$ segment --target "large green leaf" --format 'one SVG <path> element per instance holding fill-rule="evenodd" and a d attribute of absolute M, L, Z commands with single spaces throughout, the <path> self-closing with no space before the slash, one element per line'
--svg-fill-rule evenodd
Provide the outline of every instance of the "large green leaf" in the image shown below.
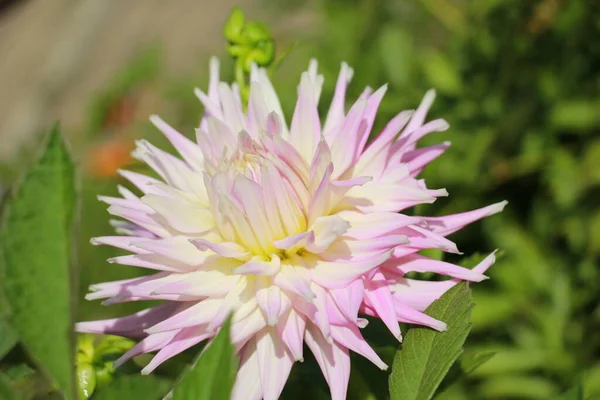
<path fill-rule="evenodd" d="M 184 376 L 179 384 L 175 387 L 172 400 L 229 400 L 234 383 L 237 370 L 238 362 L 234 349 L 230 342 L 230 333 L 229 335 L 230 322 L 227 322 L 222 328 L 219 333 L 203 352 L 195 364 Z"/>
<path fill-rule="evenodd" d="M 10 322 L 27 350 L 40 367 L 62 390 L 67 399 L 74 398 L 72 328 L 71 272 L 70 268 L 71 252 L 71 231 L 75 198 L 73 166 L 58 129 L 54 128 L 50 134 L 46 149 L 37 163 L 33 165 L 13 195 L 7 202 L 0 234 L 0 248 L 4 258 L 4 289 L 11 311 Z"/>
<path fill-rule="evenodd" d="M 133 399 L 156 400 L 162 399 L 168 392 L 170 385 L 168 380 L 156 378 L 152 376 L 133 375 L 117 379 L 104 389 L 99 391 L 98 394 L 94 396 L 94 400 L 124 400 Z"/>
<path fill-rule="evenodd" d="M 428 315 L 446 322 L 448 326 L 447 332 L 439 332 L 423 327 L 413 327 L 408 331 L 401 349 L 396 354 L 393 364 L 392 372 L 389 380 L 391 400 L 426 400 L 432 398 L 438 386 L 454 362 L 463 351 L 463 344 L 470 330 L 470 316 L 473 305 L 471 298 L 471 292 L 465 283 L 460 283 L 446 293 L 425 311 Z"/>

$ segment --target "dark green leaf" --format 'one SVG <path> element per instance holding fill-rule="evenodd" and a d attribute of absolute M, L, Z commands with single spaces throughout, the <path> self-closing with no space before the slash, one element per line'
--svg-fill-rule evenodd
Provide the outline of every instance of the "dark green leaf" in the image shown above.
<path fill-rule="evenodd" d="M 151 376 L 147 376 L 133 375 L 134 376 L 121 377 L 113 382 L 107 387 L 98 391 L 98 394 L 94 396 L 94 400 L 122 400 L 133 399 L 156 400 L 162 399 L 167 393 L 170 387 L 169 381 Z"/>
<path fill-rule="evenodd" d="M 174 389 L 172 400 L 229 400 L 234 383 L 237 370 L 238 362 L 234 349 L 230 342 L 230 336 L 229 332 L 230 324 L 229 320 L 221 329 L 219 333 L 215 338 L 202 353 L 195 364 L 183 377 L 179 384 Z"/>
<path fill-rule="evenodd" d="M 428 315 L 446 322 L 448 326 L 447 332 L 439 332 L 423 327 L 415 327 L 411 328 L 405 338 L 401 349 L 396 353 L 391 374 L 389 381 L 391 400 L 425 400 L 430 399 L 453 363 L 463 351 L 462 346 L 470 330 L 470 316 L 473 305 L 471 298 L 471 292 L 465 283 L 460 283 L 446 293 L 425 311 Z"/>
<path fill-rule="evenodd" d="M 11 309 L 11 324 L 31 356 L 57 385 L 62 389 L 67 400 L 74 398 L 72 327 L 72 306 L 70 282 L 71 236 L 72 217 L 75 201 L 74 178 L 73 166 L 58 129 L 54 128 L 50 134 L 46 149 L 39 161 L 33 165 L 12 197 L 8 200 L 0 233 L 0 248 L 4 257 L 5 277 L 3 284 L 5 293 Z"/>

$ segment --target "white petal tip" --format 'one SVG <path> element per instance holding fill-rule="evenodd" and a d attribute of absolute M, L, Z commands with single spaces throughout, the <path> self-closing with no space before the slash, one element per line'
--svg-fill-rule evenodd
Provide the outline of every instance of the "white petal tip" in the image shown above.
<path fill-rule="evenodd" d="M 499 213 L 497 212 L 502 212 L 508 203 L 507 199 L 506 201 L 505 199 L 504 201 L 497 203 L 493 209 L 492 214 Z"/>
<path fill-rule="evenodd" d="M 432 88 L 427 91 L 425 95 L 426 98 L 430 99 L 430 101 L 433 101 L 435 98 L 437 94 L 435 89 Z"/>

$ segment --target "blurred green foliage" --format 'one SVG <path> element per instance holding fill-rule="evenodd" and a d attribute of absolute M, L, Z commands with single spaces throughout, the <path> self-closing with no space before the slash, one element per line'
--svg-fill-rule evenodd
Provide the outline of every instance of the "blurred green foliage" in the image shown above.
<path fill-rule="evenodd" d="M 505 0 L 481 1 L 421 0 L 389 1 L 379 0 L 324 0 L 319 3 L 320 32 L 306 36 L 276 77 L 288 111 L 293 104 L 290 78 L 314 56 L 326 78 L 321 105 L 328 105 L 340 61 L 347 61 L 355 70 L 350 96 L 356 98 L 367 84 L 373 87 L 390 82 L 377 122 L 380 127 L 401 109 L 414 108 L 427 88 L 436 88 L 439 95 L 430 115 L 447 119 L 452 126 L 449 132 L 424 138 L 422 146 L 451 140 L 451 149 L 425 169 L 423 176 L 431 187 L 446 187 L 451 195 L 431 206 L 419 207 L 416 213 L 445 214 L 470 209 L 506 199 L 510 202 L 503 214 L 453 235 L 453 239 L 466 254 L 500 248 L 505 253 L 489 273 L 491 281 L 474 286 L 473 332 L 465 345 L 474 351 L 497 353 L 470 376 L 449 387 L 439 398 L 450 399 L 510 398 L 523 399 L 547 399 L 566 391 L 579 379 L 583 381 L 585 397 L 600 396 L 600 306 L 600 202 L 600 72 L 600 3 L 584 0 Z"/>

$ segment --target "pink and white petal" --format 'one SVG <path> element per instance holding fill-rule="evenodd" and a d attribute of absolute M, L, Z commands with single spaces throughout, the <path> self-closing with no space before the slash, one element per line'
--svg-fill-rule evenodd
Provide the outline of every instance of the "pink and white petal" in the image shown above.
<path fill-rule="evenodd" d="M 208 299 L 198 302 L 179 312 L 155 324 L 145 330 L 146 333 L 151 334 L 168 331 L 176 329 L 188 328 L 207 324 L 212 321 L 219 311 L 223 301 L 223 299 L 215 298 L 208 298 Z"/>
<path fill-rule="evenodd" d="M 374 253 L 361 259 L 348 262 L 338 262 L 318 261 L 311 271 L 311 277 L 314 282 L 328 289 L 334 289 L 343 288 L 362 275 L 377 267 L 387 260 L 391 256 L 391 251 L 383 251 L 385 252 Z"/>
<path fill-rule="evenodd" d="M 338 215 L 349 223 L 350 227 L 344 235 L 352 238 L 362 240 L 380 237 L 388 234 L 402 227 L 419 223 L 423 220 L 419 217 L 415 217 L 391 212 L 363 213 L 356 211 L 341 211 Z"/>
<path fill-rule="evenodd" d="M 277 254 L 271 254 L 271 260 L 265 260 L 265 257 L 259 256 L 255 256 L 246 262 L 238 266 L 233 272 L 237 274 L 247 275 L 250 274 L 262 276 L 271 276 L 275 274 L 279 271 L 281 264 L 281 260 Z"/>
<path fill-rule="evenodd" d="M 119 169 L 117 172 L 123 177 L 128 180 L 145 194 L 153 193 L 154 194 L 162 194 L 162 192 L 153 185 L 160 182 L 156 179 L 136 172 Z"/>
<path fill-rule="evenodd" d="M 130 337 L 146 337 L 145 329 L 169 317 L 180 308 L 186 306 L 185 304 L 172 302 L 168 302 L 158 306 L 146 309 L 124 317 L 102 320 L 75 323 L 75 331 L 83 333 L 106 334 L 118 335 Z"/>
<path fill-rule="evenodd" d="M 331 157 L 334 165 L 333 178 L 338 178 L 354 163 L 357 147 L 367 127 L 367 122 L 363 123 L 363 119 L 367 106 L 367 101 L 364 99 L 359 99 L 350 109 L 345 119 L 340 131 L 336 138 L 331 145 Z"/>
<path fill-rule="evenodd" d="M 263 390 L 263 398 L 266 400 L 276 400 L 278 399 L 289 376 L 294 361 L 292 356 L 277 333 L 276 328 L 269 327 L 264 329 L 256 335 L 256 351 L 258 360 L 259 374 L 260 379 Z"/>
<path fill-rule="evenodd" d="M 107 210 L 109 214 L 125 219 L 141 227 L 159 237 L 167 237 L 171 236 L 171 231 L 166 227 L 161 226 L 159 223 L 143 212 L 129 209 L 118 206 L 112 205 Z"/>
<path fill-rule="evenodd" d="M 142 202 L 136 197 L 127 199 L 107 196 L 97 196 L 98 200 L 103 202 L 109 205 L 113 205 L 133 210 L 139 211 L 145 213 L 151 213 L 155 211 Z"/>
<path fill-rule="evenodd" d="M 479 282 L 488 278 L 478 271 L 466 268 L 460 267 L 456 265 L 442 261 L 435 260 L 427 257 L 416 254 L 412 254 L 398 259 L 393 258 L 389 260 L 382 267 L 386 269 L 391 269 L 404 274 L 412 271 L 421 273 L 430 272 L 453 277 L 458 279 Z"/>
<path fill-rule="evenodd" d="M 449 128 L 449 124 L 444 119 L 437 119 L 427 123 L 409 134 L 398 139 L 390 148 L 388 159 L 388 166 L 393 166 L 402 161 L 402 159 L 406 153 L 414 150 L 417 142 L 423 137 L 433 132 L 441 132 L 445 131 Z"/>
<path fill-rule="evenodd" d="M 400 327 L 394 311 L 394 300 L 386 278 L 381 272 L 377 272 L 371 279 L 365 279 L 365 297 L 369 304 L 377 313 L 379 317 L 398 340 L 401 341 L 402 337 Z"/>
<path fill-rule="evenodd" d="M 108 222 L 114 228 L 116 233 L 120 235 L 126 235 L 140 238 L 155 239 L 158 237 L 155 234 L 136 224 L 126 221 L 112 219 Z"/>
<path fill-rule="evenodd" d="M 308 239 L 304 248 L 314 254 L 322 253 L 329 249 L 332 243 L 333 243 L 342 235 L 344 235 L 351 225 L 338 215 L 330 215 L 317 218 L 311 228 L 313 233 Z"/>
<path fill-rule="evenodd" d="M 436 330 L 441 331 L 445 331 L 447 328 L 447 324 L 444 322 L 431 317 L 426 314 L 422 312 L 418 311 L 411 307 L 394 298 L 394 306 L 398 320 L 401 322 L 421 325 L 430 327 Z"/>
<path fill-rule="evenodd" d="M 329 343 L 315 325 L 308 323 L 305 337 L 305 341 L 315 357 L 330 388 L 332 400 L 345 400 L 347 391 L 350 373 L 350 358 L 348 349 L 335 341 Z"/>
<path fill-rule="evenodd" d="M 281 123 L 281 137 L 287 138 L 289 133 L 279 99 L 269 78 L 266 69 L 262 68 L 257 68 L 253 79 L 259 83 L 269 113 L 274 113 L 278 116 Z"/>
<path fill-rule="evenodd" d="M 159 287 L 152 292 L 155 294 L 177 294 L 187 296 L 200 298 L 207 297 L 219 297 L 224 296 L 235 287 L 241 277 L 238 275 L 231 275 L 215 270 L 199 270 L 180 275 L 179 280 Z M 224 264 L 228 261 L 221 259 Z"/>
<path fill-rule="evenodd" d="M 209 338 L 214 336 L 214 332 L 207 332 L 204 327 L 196 327 L 184 329 L 177 333 L 170 343 L 162 348 L 146 366 L 142 369 L 141 373 L 144 375 L 148 375 L 161 364 L 168 359 Z"/>
<path fill-rule="evenodd" d="M 290 308 L 279 320 L 277 324 L 278 333 L 292 355 L 295 361 L 303 361 L 303 343 L 306 324 L 306 318 L 295 310 L 294 308 Z"/>
<path fill-rule="evenodd" d="M 197 251 L 199 250 L 203 252 L 208 251 L 212 252 L 226 258 L 233 258 L 243 260 L 247 259 L 249 257 L 250 253 L 246 248 L 236 243 L 232 242 L 225 242 L 215 243 L 211 241 L 201 238 L 194 239 L 189 239 L 189 243 L 191 243 Z"/>
<path fill-rule="evenodd" d="M 345 113 L 345 105 L 346 89 L 352 78 L 353 74 L 353 70 L 344 62 L 342 62 L 332 101 L 328 112 L 323 130 L 324 137 L 330 145 L 331 145 L 340 131 L 341 126 L 343 125 Z"/>
<path fill-rule="evenodd" d="M 256 339 L 254 338 L 247 342 L 241 352 L 240 366 L 236 378 L 231 397 L 232 400 L 259 400 L 263 398 L 263 394 L 259 370 L 258 355 L 256 348 Z"/>
<path fill-rule="evenodd" d="M 228 124 L 233 133 L 237 135 L 241 131 L 246 129 L 245 122 L 245 118 L 241 104 L 230 87 L 225 82 L 220 82 L 218 85 L 218 90 L 219 98 L 223 112 L 223 116 L 222 121 Z"/>
<path fill-rule="evenodd" d="M 154 126 L 164 134 L 170 142 L 184 159 L 190 167 L 197 171 L 204 171 L 204 158 L 198 146 L 169 125 L 157 115 L 150 116 L 150 120 Z"/>
<path fill-rule="evenodd" d="M 343 314 L 352 322 L 356 321 L 358 317 L 358 312 L 364 296 L 364 285 L 363 280 L 358 279 L 341 289 L 333 289 L 328 291 L 330 296 Z"/>
<path fill-rule="evenodd" d="M 130 359 L 139 355 L 142 354 L 160 350 L 171 342 L 180 331 L 181 330 L 175 330 L 173 331 L 165 332 L 149 335 L 138 343 L 132 348 L 125 353 L 114 362 L 113 367 L 117 368 L 122 365 Z"/>
<path fill-rule="evenodd" d="M 425 281 L 401 278 L 396 283 L 390 286 L 390 289 L 393 293 L 393 298 L 406 305 L 419 311 L 424 311 L 436 300 L 440 297 L 448 290 L 459 282 L 459 280 L 435 281 Z"/>
<path fill-rule="evenodd" d="M 242 348 L 243 346 L 254 338 L 257 332 L 268 326 L 265 318 L 262 312 L 257 306 L 256 302 L 254 302 L 252 310 L 249 314 L 242 318 L 236 319 L 238 318 L 239 310 L 234 313 L 233 317 L 233 321 L 231 329 L 231 340 L 238 350 Z"/>
<path fill-rule="evenodd" d="M 410 243 L 403 247 L 408 250 L 413 249 L 422 250 L 420 249 L 434 248 L 439 249 L 445 252 L 457 254 L 462 254 L 457 248 L 455 243 L 436 233 L 428 229 L 416 225 L 412 225 L 399 229 L 394 233 L 405 234 L 409 239 Z M 402 253 L 402 249 L 396 249 L 400 252 L 395 252 L 393 256 L 398 257 Z"/>
<path fill-rule="evenodd" d="M 362 154 L 374 123 L 377 113 L 380 104 L 384 96 L 387 91 L 387 84 L 381 87 L 372 94 L 368 99 L 366 109 L 363 117 L 366 123 L 366 128 L 362 132 L 362 136 L 359 136 L 358 146 L 357 146 L 354 159 L 357 160 L 360 155 Z"/>
<path fill-rule="evenodd" d="M 134 240 L 131 244 L 151 253 L 161 255 L 191 266 L 197 266 L 201 265 L 210 257 L 215 254 L 211 251 L 202 251 L 197 249 L 186 237 L 178 236 L 174 236 L 174 237 L 163 239 L 136 241 Z"/>
<path fill-rule="evenodd" d="M 372 176 L 376 179 L 379 178 L 385 169 L 388 158 L 387 156 L 391 145 L 398 135 L 408 122 L 412 115 L 412 111 L 402 111 L 391 120 L 377 137 L 373 141 L 359 157 L 355 166 L 354 165 L 352 176 L 358 176 L 363 175 Z"/>
<path fill-rule="evenodd" d="M 151 208 L 158 214 L 173 228 L 184 233 L 201 233 L 209 230 L 215 228 L 215 222 L 211 212 L 203 206 L 180 199 L 149 194 L 143 197 L 142 201 Z"/>
<path fill-rule="evenodd" d="M 446 141 L 444 143 L 422 148 L 416 149 L 405 153 L 402 157 L 401 161 L 407 164 L 410 171 L 410 175 L 413 177 L 419 175 L 425 166 L 443 154 L 450 146 L 450 142 Z"/>
<path fill-rule="evenodd" d="M 476 221 L 485 217 L 493 215 L 502 211 L 508 202 L 507 201 L 503 201 L 482 208 L 467 212 L 439 217 L 421 217 L 428 225 L 428 229 L 440 235 L 445 236 L 449 235 Z"/>
<path fill-rule="evenodd" d="M 432 203 L 437 199 L 430 193 L 424 189 L 408 183 L 382 183 L 378 181 L 370 181 L 361 186 L 356 186 L 349 190 L 345 201 L 354 206 L 359 210 L 366 213 L 377 212 L 397 212 L 412 206 L 423 203 Z"/>
<path fill-rule="evenodd" d="M 90 243 L 94 245 L 106 245 L 130 251 L 131 252 L 142 254 L 147 254 L 151 252 L 140 248 L 136 246 L 132 245 L 132 242 L 140 242 L 147 239 L 143 239 L 129 236 L 105 236 L 101 237 L 96 237 L 91 239 Z"/>
<path fill-rule="evenodd" d="M 306 162 L 311 162 L 316 148 L 321 136 L 321 130 L 320 123 L 315 96 L 317 89 L 317 85 L 310 77 L 308 71 L 302 74 L 301 81 L 298 92 L 298 98 L 291 125 L 289 138 L 288 140 L 292 145 L 300 154 Z"/>
<path fill-rule="evenodd" d="M 308 270 L 304 267 L 296 267 L 292 264 L 281 264 L 281 267 L 278 273 L 273 277 L 273 283 L 286 290 L 292 293 L 294 293 L 311 302 L 315 295 L 310 288 L 311 276 Z"/>
<path fill-rule="evenodd" d="M 131 255 L 121 256 L 110 258 L 107 260 L 110 264 L 114 263 L 122 265 L 139 267 L 144 268 L 161 271 L 178 272 L 187 272 L 197 267 L 198 266 L 190 266 L 190 265 L 159 254 L 133 254 Z"/>
<path fill-rule="evenodd" d="M 425 119 L 429 110 L 435 99 L 436 95 L 435 90 L 431 89 L 426 92 L 426 93 L 417 109 L 414 113 L 410 121 L 406 127 L 402 136 L 403 137 L 410 134 L 415 130 L 422 126 Z"/>
<path fill-rule="evenodd" d="M 375 352 L 362 336 L 357 326 L 355 325 L 349 324 L 344 326 L 331 326 L 331 333 L 334 341 L 361 355 L 369 360 L 379 368 L 385 371 L 388 367 Z"/>

